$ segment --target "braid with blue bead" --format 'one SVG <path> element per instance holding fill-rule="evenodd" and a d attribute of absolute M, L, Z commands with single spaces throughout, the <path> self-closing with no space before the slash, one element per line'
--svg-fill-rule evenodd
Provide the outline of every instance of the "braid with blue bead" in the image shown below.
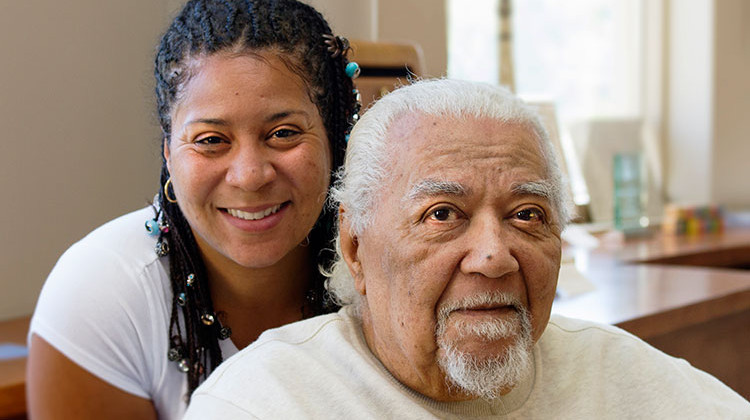
<path fill-rule="evenodd" d="M 346 48 L 335 55 L 329 51 L 324 36 L 332 37 L 332 31 L 322 15 L 311 7 L 296 0 L 190 0 L 184 6 L 161 39 L 155 61 L 157 111 L 163 138 L 162 147 L 170 142 L 171 113 L 178 97 L 191 76 L 189 64 L 190 58 L 230 50 L 235 51 L 265 49 L 274 49 L 307 86 L 324 122 L 332 154 L 332 172 L 336 172 L 343 163 L 347 135 L 359 110 L 351 77 L 347 76 Z M 155 206 L 158 223 L 146 227 L 157 234 L 167 250 L 164 258 L 168 258 L 173 299 L 169 329 L 170 351 L 166 356 L 187 374 L 189 395 L 223 361 L 219 341 L 228 338 L 232 332 L 221 323 L 221 315 L 215 313 L 210 296 L 206 269 L 191 229 L 177 204 L 169 200 L 161 187 Z M 309 235 L 309 247 L 319 266 L 329 266 L 333 257 L 333 228 L 336 211 L 325 206 Z M 323 277 L 315 271 L 314 279 L 307 292 L 309 307 L 304 315 L 311 316 L 337 310 L 326 296 Z M 170 175 L 163 157 L 160 180 L 162 186 L 166 184 Z"/>

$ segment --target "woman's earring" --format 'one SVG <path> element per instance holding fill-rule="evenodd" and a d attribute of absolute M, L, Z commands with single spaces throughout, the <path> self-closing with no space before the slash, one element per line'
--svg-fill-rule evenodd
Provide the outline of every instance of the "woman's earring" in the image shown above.
<path fill-rule="evenodd" d="M 170 186 L 172 182 L 170 177 L 165 183 L 163 189 L 164 187 L 164 195 L 167 201 L 171 203 L 177 203 L 177 199 L 176 197 L 174 198 L 170 197 L 169 192 Z"/>

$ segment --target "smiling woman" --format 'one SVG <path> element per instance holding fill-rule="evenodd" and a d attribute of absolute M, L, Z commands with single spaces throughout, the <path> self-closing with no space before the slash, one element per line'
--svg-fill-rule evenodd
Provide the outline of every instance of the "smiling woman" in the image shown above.
<path fill-rule="evenodd" d="M 173 120 L 173 139 L 163 148 L 175 196 L 185 217 L 192 229 L 210 274 L 227 277 L 224 273 L 234 265 L 263 269 L 276 264 L 294 266 L 304 260 L 307 248 L 294 248 L 302 242 L 320 214 L 330 180 L 331 154 L 322 119 L 316 107 L 309 99 L 303 82 L 271 53 L 261 53 L 256 56 L 234 56 L 227 54 L 216 54 L 202 60 L 201 70 L 186 86 L 187 95 L 176 105 Z"/>
<path fill-rule="evenodd" d="M 134 212 L 106 224 L 70 248 L 59 261 L 43 288 L 31 325 L 28 381 L 30 413 L 34 418 L 181 418 L 194 388 L 227 357 L 254 341 L 263 331 L 334 309 L 326 303 L 319 265 L 326 265 L 333 256 L 322 251 L 331 247 L 334 212 L 323 208 L 333 172 L 342 164 L 346 137 L 359 107 L 351 80 L 346 74 L 348 41 L 333 35 L 323 17 L 311 7 L 294 0 L 217 1 L 192 0 L 187 3 L 162 38 L 155 62 L 156 92 L 162 135 L 163 162 L 160 187 L 153 207 Z"/>

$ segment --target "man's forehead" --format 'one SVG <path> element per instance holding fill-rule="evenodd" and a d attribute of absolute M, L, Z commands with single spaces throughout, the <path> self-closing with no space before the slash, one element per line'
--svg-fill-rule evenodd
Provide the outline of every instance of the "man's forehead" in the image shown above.
<path fill-rule="evenodd" d="M 532 148 L 536 148 L 538 144 L 537 134 L 533 127 L 520 121 L 509 121 L 486 115 L 481 116 L 473 115 L 457 115 L 450 113 L 443 115 L 434 115 L 416 111 L 410 111 L 395 117 L 388 126 L 385 137 L 390 150 L 398 154 L 418 154 L 426 148 L 434 149 L 439 148 L 460 152 L 467 143 L 481 142 L 488 146 L 501 146 L 508 143 L 511 138 L 521 139 Z"/>
<path fill-rule="evenodd" d="M 453 115 L 437 116 L 412 112 L 401 115 L 394 120 L 387 134 L 390 145 L 388 172 L 392 176 L 391 181 L 403 185 L 398 188 L 401 199 L 406 200 L 438 195 L 470 195 L 473 187 L 479 187 L 478 181 L 495 182 L 498 175 L 503 173 L 516 178 L 515 183 L 524 183 L 541 180 L 546 174 L 536 134 L 529 126 L 520 123 L 501 121 L 490 117 L 458 116 Z M 523 191 L 544 191 L 544 188 L 522 188 Z M 506 183 L 506 190 L 512 187 Z M 466 182 L 473 177 L 473 182 Z"/>
<path fill-rule="evenodd" d="M 411 136 L 415 130 L 419 130 L 420 132 L 436 130 L 442 130 L 443 127 L 450 126 L 460 123 L 470 122 L 474 125 L 479 125 L 479 119 L 469 116 L 460 116 L 449 113 L 438 115 L 429 114 L 419 111 L 408 111 L 395 117 L 389 125 L 387 131 L 387 137 L 394 138 L 400 138 L 406 136 Z"/>

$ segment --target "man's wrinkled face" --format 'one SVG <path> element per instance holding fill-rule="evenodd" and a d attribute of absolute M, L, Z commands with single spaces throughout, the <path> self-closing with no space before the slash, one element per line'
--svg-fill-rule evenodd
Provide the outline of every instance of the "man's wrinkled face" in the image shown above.
<path fill-rule="evenodd" d="M 441 118 L 412 113 L 398 118 L 387 132 L 391 164 L 387 167 L 388 175 L 372 209 L 372 224 L 359 236 L 348 233 L 346 208 L 342 217 L 342 251 L 363 297 L 361 307 L 364 333 L 369 347 L 396 378 L 413 389 L 436 400 L 461 400 L 494 395 L 462 384 L 461 374 L 471 378 L 510 364 L 526 372 L 529 362 L 521 360 L 541 335 L 549 319 L 560 262 L 560 227 L 555 210 L 544 192 L 546 168 L 535 133 L 524 125 L 497 122 L 487 118 Z M 506 392 L 514 383 L 481 379 L 499 392 Z"/>

